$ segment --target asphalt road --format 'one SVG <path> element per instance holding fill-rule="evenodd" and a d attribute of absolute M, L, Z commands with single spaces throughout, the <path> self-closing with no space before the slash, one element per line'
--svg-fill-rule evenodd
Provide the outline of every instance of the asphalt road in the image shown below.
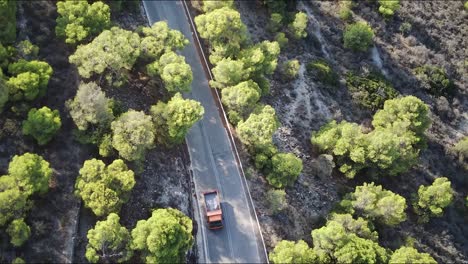
<path fill-rule="evenodd" d="M 204 118 L 191 129 L 186 138 L 190 156 L 195 188 L 197 195 L 197 202 L 194 215 L 199 225 L 197 236 L 197 243 L 199 251 L 199 262 L 254 263 L 267 262 L 266 254 L 259 227 L 248 192 L 247 187 L 235 158 L 235 151 L 229 139 L 229 135 L 222 122 L 222 114 L 218 108 L 214 98 L 202 65 L 203 61 L 195 46 L 196 40 L 190 28 L 190 21 L 185 12 L 184 5 L 181 1 L 143 1 L 150 24 L 164 19 L 171 28 L 181 31 L 191 43 L 179 53 L 186 57 L 186 62 L 191 66 L 193 73 L 192 92 L 183 96 L 200 101 L 205 110 Z M 206 228 L 203 203 L 201 192 L 216 189 L 220 191 L 225 224 L 224 228 L 220 230 L 210 230 Z"/>

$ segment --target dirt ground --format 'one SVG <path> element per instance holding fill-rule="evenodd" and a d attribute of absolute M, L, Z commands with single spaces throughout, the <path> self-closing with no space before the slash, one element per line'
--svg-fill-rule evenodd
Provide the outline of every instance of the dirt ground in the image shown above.
<path fill-rule="evenodd" d="M 54 73 L 50 81 L 47 96 L 34 102 L 33 107 L 47 106 L 53 109 L 59 109 L 62 120 L 62 127 L 54 139 L 44 147 L 39 147 L 33 139 L 24 137 L 21 132 L 21 122 L 25 119 L 26 113 L 14 114 L 7 109 L 0 115 L 0 175 L 7 174 L 8 163 L 14 155 L 26 152 L 33 152 L 44 156 L 54 170 L 54 174 L 50 191 L 42 197 L 34 197 L 34 206 L 25 221 L 31 226 L 32 235 L 26 244 L 20 248 L 15 249 L 9 245 L 9 239 L 5 233 L 0 233 L 0 262 L 10 263 L 14 257 L 22 257 L 28 262 L 60 263 L 69 262 L 87 262 L 84 258 L 87 230 L 93 227 L 97 219 L 89 210 L 82 207 L 80 201 L 73 194 L 75 180 L 84 161 L 94 157 L 99 158 L 96 148 L 90 145 L 82 145 L 75 141 L 72 133 L 74 125 L 63 103 L 75 95 L 80 79 L 75 67 L 69 64 L 68 57 L 73 51 L 73 47 L 68 47 L 63 41 L 55 37 L 55 21 L 57 14 L 54 1 L 26 1 L 19 3 L 18 24 L 18 40 L 28 39 L 40 47 L 39 58 L 48 62 L 53 67 Z M 169 150 L 157 147 L 147 154 L 143 172 L 135 174 L 136 183 L 129 200 L 120 211 L 121 223 L 131 230 L 139 219 L 147 219 L 151 214 L 152 209 L 164 207 L 175 207 L 191 217 L 192 212 L 190 198 L 191 186 L 188 168 L 189 161 L 185 144 Z M 134 79 L 127 86 L 116 89 L 102 87 L 108 96 L 120 100 L 125 108 L 148 111 L 149 107 L 164 97 L 158 82 Z M 123 16 L 113 15 L 113 21 L 123 28 L 132 30 L 141 25 L 147 26 L 147 22 L 141 11 L 137 9 L 134 13 Z M 188 257 L 193 260 L 197 252 L 191 252 Z"/>
<path fill-rule="evenodd" d="M 329 87 L 317 82 L 301 67 L 298 78 L 290 82 L 283 81 L 279 73 L 275 73 L 271 79 L 271 95 L 261 99 L 275 108 L 282 125 L 273 138 L 281 151 L 293 152 L 303 160 L 304 169 L 295 185 L 286 189 L 289 208 L 277 215 L 272 215 L 265 203 L 266 180 L 253 169 L 249 169 L 251 189 L 268 249 L 272 249 L 277 242 L 284 239 L 293 240 L 303 239 L 311 243 L 311 230 L 323 225 L 329 212 L 345 193 L 353 190 L 355 186 L 367 181 L 373 181 L 405 197 L 408 204 L 408 220 L 394 228 L 377 227 L 381 245 L 395 250 L 409 237 L 416 238 L 415 246 L 421 250 L 429 253 L 440 263 L 468 262 L 468 213 L 463 201 L 468 192 L 466 173 L 448 153 L 449 148 L 468 132 L 468 101 L 467 72 L 465 67 L 467 30 L 466 15 L 461 1 L 401 1 L 402 5 L 396 19 L 385 21 L 377 11 L 376 5 L 361 1 L 355 9 L 356 16 L 369 22 L 376 32 L 376 47 L 367 54 L 357 55 L 344 49 L 342 43 L 343 22 L 337 17 L 338 2 L 326 1 L 312 1 L 297 5 L 297 9 L 308 13 L 315 19 L 309 19 L 307 39 L 297 41 L 290 39 L 288 46 L 281 52 L 279 64 L 288 59 L 298 59 L 303 66 L 310 60 L 320 58 L 327 59 L 343 79 L 345 72 L 376 69 L 386 73 L 396 89 L 403 95 L 416 95 L 430 106 L 433 124 L 428 133 L 428 148 L 421 153 L 420 163 L 408 172 L 393 178 L 369 179 L 364 176 L 349 181 L 332 169 L 333 163 L 314 149 L 310 142 L 311 132 L 317 130 L 331 119 L 344 120 L 365 124 L 371 120 L 373 113 L 360 107 L 354 103 L 341 78 L 339 88 Z M 454 204 L 447 208 L 443 217 L 434 219 L 424 225 L 417 223 L 410 204 L 411 198 L 421 184 L 431 184 L 434 177 L 449 177 L 456 194 Z M 446 68 L 458 87 L 458 93 L 452 98 L 437 98 L 429 95 L 422 89 L 412 73 L 413 69 L 426 63 L 439 65 Z M 264 29 L 268 22 L 268 11 L 257 1 L 238 1 L 237 6 L 254 42 L 274 38 Z M 397 29 L 405 21 L 411 22 L 412 28 L 408 34 L 402 35 Z M 243 162 L 253 168 L 248 156 L 244 151 Z M 378 67 L 379 58 L 383 67 Z"/>

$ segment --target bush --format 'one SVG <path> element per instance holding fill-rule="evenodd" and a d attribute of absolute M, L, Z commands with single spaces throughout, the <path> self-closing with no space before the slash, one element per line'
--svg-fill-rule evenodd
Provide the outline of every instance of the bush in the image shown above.
<path fill-rule="evenodd" d="M 414 70 L 416 75 L 422 83 L 423 88 L 427 90 L 430 93 L 436 96 L 451 96 L 455 91 L 455 85 L 447 75 L 446 71 L 442 68 L 434 66 L 427 65 L 419 67 Z"/>
<path fill-rule="evenodd" d="M 14 259 L 13 258 L 12 264 L 26 264 L 26 261 L 23 259 L 19 257 L 18 257 Z"/>
<path fill-rule="evenodd" d="M 273 156 L 271 162 L 271 168 L 270 172 L 267 177 L 267 180 L 269 184 L 276 188 L 282 188 L 288 186 L 292 186 L 299 175 L 302 171 L 303 167 L 302 160 L 291 153 L 280 153 Z"/>
<path fill-rule="evenodd" d="M 282 72 L 283 74 L 286 78 L 291 80 L 297 78 L 298 76 L 299 71 L 300 67 L 300 63 L 297 59 L 293 59 L 285 62 L 282 67 Z"/>
<path fill-rule="evenodd" d="M 454 193 L 451 187 L 451 183 L 446 177 L 436 178 L 431 186 L 420 186 L 418 190 L 418 197 L 414 204 L 415 211 L 421 216 L 421 222 L 427 222 L 430 216 L 440 217 L 443 213 L 443 209 L 451 204 L 453 199 Z"/>
<path fill-rule="evenodd" d="M 266 199 L 269 205 L 270 210 L 275 214 L 279 213 L 280 212 L 286 208 L 287 206 L 286 194 L 284 190 L 279 190 L 271 189 L 273 190 L 269 190 L 266 194 Z"/>
<path fill-rule="evenodd" d="M 386 100 L 395 98 L 399 94 L 388 81 L 386 81 L 384 77 L 378 74 L 374 73 L 369 74 L 366 76 L 357 76 L 349 72 L 346 77 L 346 83 L 350 92 L 352 93 L 353 99 L 357 101 L 361 105 L 374 111 L 383 107 Z"/>
<path fill-rule="evenodd" d="M 279 44 L 280 48 L 285 48 L 287 45 L 289 41 L 285 34 L 286 33 L 280 32 L 275 35 L 275 41 Z"/>
<path fill-rule="evenodd" d="M 270 20 L 268 25 L 267 27 L 270 32 L 277 32 L 282 26 L 283 17 L 281 14 L 277 13 L 272 13 L 270 16 Z"/>
<path fill-rule="evenodd" d="M 132 239 L 132 249 L 137 250 L 141 252 L 142 261 L 149 263 L 179 263 L 184 262 L 186 253 L 191 247 L 193 243 L 192 228 L 193 230 L 192 220 L 176 209 L 169 208 L 167 209 L 160 209 L 154 210 L 151 216 L 148 220 L 142 220 L 138 221 L 136 227 L 131 231 Z"/>
<path fill-rule="evenodd" d="M 372 220 L 376 220 L 384 224 L 393 226 L 398 224 L 401 222 L 406 220 L 406 215 L 405 211 L 406 207 L 406 200 L 401 196 L 390 191 L 383 189 L 381 185 L 377 186 L 372 183 L 371 184 L 365 183 L 361 186 L 357 186 L 354 193 L 348 193 L 340 204 L 346 209 L 347 212 L 360 214 L 361 215 Z"/>
<path fill-rule="evenodd" d="M 385 16 L 393 16 L 396 11 L 400 8 L 400 5 L 399 0 L 379 0 L 379 12 Z"/>
<path fill-rule="evenodd" d="M 309 247 L 305 241 L 300 240 L 296 243 L 292 241 L 282 240 L 275 247 L 269 254 L 269 260 L 274 263 L 280 264 L 282 263 L 286 264 L 299 263 L 318 263 L 318 257 L 314 250 Z"/>
<path fill-rule="evenodd" d="M 350 20 L 352 16 L 352 12 L 351 9 L 353 5 L 353 2 L 349 0 L 344 0 L 346 1 L 340 1 L 339 4 L 339 12 L 338 14 L 340 18 L 346 21 Z"/>
<path fill-rule="evenodd" d="M 89 230 L 87 234 L 88 242 L 85 255 L 87 260 L 92 263 L 102 262 L 103 263 L 120 263 L 128 260 L 132 257 L 133 253 L 130 247 L 131 236 L 129 231 L 125 227 L 120 225 L 119 221 L 120 219 L 118 215 L 114 213 L 108 215 L 106 220 L 97 222 L 94 228 Z"/>
<path fill-rule="evenodd" d="M 307 70 L 314 75 L 315 79 L 316 78 L 323 83 L 334 86 L 338 85 L 339 76 L 338 75 L 326 61 L 322 60 L 314 60 L 316 61 L 309 62 L 306 67 Z"/>
<path fill-rule="evenodd" d="M 410 32 L 412 28 L 412 24 L 408 22 L 404 22 L 400 25 L 399 30 L 400 32 L 405 35 L 409 33 Z"/>
<path fill-rule="evenodd" d="M 6 231 L 11 238 L 11 242 L 15 247 L 19 247 L 25 243 L 29 238 L 31 233 L 30 228 L 24 221 L 24 219 L 16 219 L 11 222 Z"/>
<path fill-rule="evenodd" d="M 419 252 L 415 249 L 411 247 L 402 247 L 398 249 L 391 255 L 391 257 L 389 261 L 390 264 L 409 263 L 418 263 L 437 264 L 437 263 L 429 254 L 425 253 L 421 253 Z"/>
<path fill-rule="evenodd" d="M 456 145 L 452 148 L 452 151 L 455 152 L 456 155 L 458 155 L 460 163 L 461 162 L 468 161 L 468 136 L 463 137 L 465 138 L 460 139 Z"/>
<path fill-rule="evenodd" d="M 39 51 L 39 47 L 35 45 L 33 45 L 29 40 L 26 40 L 22 41 L 17 44 L 17 48 L 18 56 L 23 59 L 28 60 L 28 61 L 37 59 Z"/>
<path fill-rule="evenodd" d="M 306 29 L 307 27 L 308 19 L 307 15 L 303 12 L 299 12 L 295 14 L 295 18 L 293 22 L 289 25 L 289 29 L 291 32 L 294 38 L 298 39 L 305 38 L 307 35 Z"/>
<path fill-rule="evenodd" d="M 372 29 L 367 23 L 363 22 L 356 22 L 356 23 L 348 25 L 345 30 L 344 35 L 344 47 L 352 50 L 356 52 L 358 51 L 363 52 L 367 51 L 373 42 L 374 33 Z"/>
<path fill-rule="evenodd" d="M 131 190 L 135 184 L 134 176 L 134 172 L 128 168 L 122 160 L 115 160 L 107 167 L 102 160 L 92 159 L 84 162 L 83 166 L 80 170 L 75 186 L 75 194 L 82 199 L 83 199 L 85 207 L 89 208 L 98 216 L 104 216 L 109 214 L 118 212 L 122 204 L 127 200 Z"/>
<path fill-rule="evenodd" d="M 27 120 L 23 122 L 22 132 L 26 135 L 30 135 L 36 139 L 39 145 L 44 145 L 48 143 L 55 135 L 61 126 L 61 121 L 59 113 L 57 110 L 52 110 L 47 107 L 43 107 L 39 109 L 34 108 L 29 111 Z"/>

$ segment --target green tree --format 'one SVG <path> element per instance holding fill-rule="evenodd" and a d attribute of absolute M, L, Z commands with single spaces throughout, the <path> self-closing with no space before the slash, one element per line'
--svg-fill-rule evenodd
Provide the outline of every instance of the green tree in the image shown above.
<path fill-rule="evenodd" d="M 392 254 L 389 261 L 390 264 L 409 263 L 418 263 L 437 264 L 437 263 L 429 254 L 425 253 L 421 253 L 419 252 L 415 249 L 411 247 L 401 247 Z"/>
<path fill-rule="evenodd" d="M 59 1 L 57 4 L 57 12 L 59 15 L 56 20 L 57 23 L 55 31 L 57 36 L 64 39 L 67 44 L 77 44 L 96 35 L 105 29 L 109 28 L 111 23 L 110 18 L 110 9 L 108 5 L 100 1 L 90 4 L 86 1 Z"/>
<path fill-rule="evenodd" d="M 14 176 L 8 176 L 1 176 L 0 179 L 0 227 L 4 226 L 12 220 L 24 217 L 25 212 L 31 207 L 31 203 L 28 199 L 30 193 L 24 190 L 24 188 L 19 186 Z"/>
<path fill-rule="evenodd" d="M 12 260 L 12 264 L 26 264 L 26 261 L 23 259 L 19 257 L 16 257 L 16 258 Z"/>
<path fill-rule="evenodd" d="M 117 27 L 113 27 L 109 30 L 105 30 L 90 43 L 85 45 L 79 45 L 74 54 L 69 57 L 69 62 L 77 66 L 80 76 L 86 78 L 90 78 L 95 74 L 104 74 L 108 82 L 118 86 L 125 78 L 125 73 L 133 68 L 133 66 L 140 54 L 140 37 L 135 33 Z"/>
<path fill-rule="evenodd" d="M 10 176 L 14 177 L 20 189 L 29 195 L 35 193 L 44 194 L 48 191 L 49 185 L 49 181 L 52 174 L 52 170 L 50 167 L 49 163 L 40 156 L 36 154 L 26 153 L 20 156 L 15 155 L 9 164 L 8 172 Z"/>
<path fill-rule="evenodd" d="M 214 81 L 210 81 L 210 85 L 215 88 L 222 89 L 226 87 L 232 86 L 236 85 L 245 80 L 249 78 L 249 72 L 244 67 L 243 61 L 238 60 L 234 60 L 227 58 L 228 59 L 223 59 L 217 63 L 217 64 L 212 70 L 213 75 L 214 77 Z"/>
<path fill-rule="evenodd" d="M 16 8 L 17 2 L 12 0 L 0 0 L 0 43 L 13 43 L 16 39 Z"/>
<path fill-rule="evenodd" d="M 122 204 L 127 200 L 129 195 L 135 184 L 134 175 L 133 171 L 128 169 L 123 160 L 118 159 L 113 161 L 110 165 L 106 166 L 102 160 L 92 159 L 84 162 L 83 166 L 80 170 L 75 186 L 75 194 L 83 199 L 85 206 L 89 208 L 98 216 L 102 216 L 119 211 Z"/>
<path fill-rule="evenodd" d="M 273 33 L 276 32 L 282 27 L 283 17 L 281 14 L 277 13 L 271 13 L 270 15 L 270 19 L 268 24 L 267 27 L 268 30 Z"/>
<path fill-rule="evenodd" d="M 266 194 L 266 199 L 269 205 L 269 207 L 273 214 L 277 214 L 283 210 L 287 207 L 286 193 L 284 190 L 274 189 L 270 189 Z"/>
<path fill-rule="evenodd" d="M 285 61 L 283 65 L 282 66 L 281 70 L 284 76 L 288 79 L 292 80 L 297 78 L 299 73 L 300 67 L 300 63 L 297 59 L 293 59 L 291 60 Z"/>
<path fill-rule="evenodd" d="M 351 215 L 344 215 L 334 214 L 327 222 L 325 226 L 321 228 L 312 231 L 312 235 L 314 243 L 314 249 L 322 260 L 326 260 L 326 262 L 335 261 L 341 263 L 385 263 L 388 257 L 385 249 L 379 246 L 377 242 L 378 238 L 377 233 L 369 228 L 367 222 L 361 218 L 353 219 Z"/>
<path fill-rule="evenodd" d="M 170 29 L 166 21 L 158 21 L 150 27 L 146 27 L 142 28 L 142 32 L 143 36 L 141 39 L 141 54 L 143 58 L 151 60 L 159 60 L 160 56 L 165 53 L 176 50 L 181 49 L 189 43 L 189 42 L 180 31 L 176 30 Z"/>
<path fill-rule="evenodd" d="M 368 48 L 372 45 L 373 41 L 374 33 L 371 27 L 367 23 L 363 22 L 356 22 L 356 23 L 348 25 L 345 30 L 344 35 L 344 47 L 356 51 L 364 52 L 368 50 Z"/>
<path fill-rule="evenodd" d="M 260 88 L 254 81 L 250 80 L 249 81 L 245 81 L 233 86 L 222 89 L 222 101 L 223 105 L 227 107 L 230 114 L 232 110 L 241 117 L 243 118 L 247 116 L 254 108 L 257 102 L 259 101 L 261 93 Z"/>
<path fill-rule="evenodd" d="M 36 97 L 46 95 L 47 87 L 53 71 L 52 67 L 46 62 L 34 60 L 35 61 L 27 61 L 22 59 L 17 62 L 9 65 L 8 71 L 13 77 L 10 78 L 7 83 L 10 87 L 10 93 L 12 100 L 16 101 L 25 99 L 30 101 L 35 99 Z"/>
<path fill-rule="evenodd" d="M 428 217 L 433 216 L 438 217 L 442 216 L 444 208 L 450 205 L 453 200 L 454 192 L 451 187 L 451 183 L 446 177 L 442 177 L 434 180 L 431 186 L 420 186 L 418 190 L 418 195 L 417 200 L 414 205 L 416 212 L 422 216 L 422 221 L 424 222 L 428 221 Z"/>
<path fill-rule="evenodd" d="M 406 215 L 405 210 L 407 206 L 405 198 L 390 191 L 384 189 L 379 185 L 377 186 L 372 183 L 365 183 L 361 186 L 357 186 L 354 193 L 349 193 L 341 203 L 343 207 L 347 208 L 348 212 L 353 213 L 355 212 L 363 216 L 372 220 L 376 220 L 384 224 L 391 225 L 396 225 L 406 220 Z"/>
<path fill-rule="evenodd" d="M 187 64 L 184 57 L 173 52 L 174 51 L 170 51 L 163 54 L 159 60 L 151 64 L 147 65 L 147 71 L 149 76 L 155 77 L 160 76 L 164 84 L 167 91 L 172 92 L 189 92 L 191 89 L 191 83 L 193 79 L 192 71 L 190 65 Z"/>
<path fill-rule="evenodd" d="M 266 105 L 257 113 L 253 113 L 244 121 L 240 122 L 237 128 L 238 135 L 242 143 L 246 145 L 252 153 L 256 153 L 266 148 L 270 147 L 273 143 L 272 137 L 274 133 L 277 129 L 279 125 L 276 115 L 275 111 L 270 105 Z"/>
<path fill-rule="evenodd" d="M 143 260 L 149 263 L 175 263 L 184 262 L 186 253 L 191 247 L 193 243 L 192 228 L 192 220 L 176 209 L 169 208 L 167 209 L 160 209 L 154 210 L 151 217 L 147 220 L 142 220 L 138 221 L 136 226 L 132 231 L 132 249 L 141 251 Z"/>
<path fill-rule="evenodd" d="M 302 240 L 300 240 L 296 243 L 292 241 L 282 240 L 276 245 L 274 249 L 269 255 L 269 260 L 274 263 L 317 263 L 319 259 L 316 253 L 307 244 L 307 243 Z"/>
<path fill-rule="evenodd" d="M 429 107 L 417 97 L 411 96 L 407 96 L 398 98 L 385 101 L 384 108 L 376 113 L 373 118 L 372 125 L 376 128 L 394 128 L 394 132 L 400 131 L 401 134 L 408 130 L 414 132 L 417 137 L 421 140 L 424 138 L 424 133 L 429 127 L 431 123 L 429 115 Z"/>
<path fill-rule="evenodd" d="M 119 153 L 121 157 L 129 161 L 143 160 L 147 150 L 153 148 L 155 139 L 154 127 L 151 116 L 145 114 L 141 111 L 130 110 L 123 114 L 117 119 L 111 123 L 112 135 L 112 145 Z"/>
<path fill-rule="evenodd" d="M 264 41 L 247 49 L 243 49 L 240 54 L 239 58 L 244 64 L 243 68 L 248 72 L 251 77 L 258 76 L 266 75 L 270 75 L 274 72 L 277 67 L 277 63 L 280 52 L 280 47 L 278 42 L 274 41 Z"/>
<path fill-rule="evenodd" d="M 39 51 L 39 47 L 33 44 L 28 40 L 23 40 L 17 44 L 17 52 L 19 57 L 28 61 L 35 60 L 37 59 Z"/>
<path fill-rule="evenodd" d="M 84 131 L 91 127 L 107 127 L 114 118 L 111 107 L 111 103 L 99 86 L 94 81 L 89 83 L 80 83 L 75 97 L 67 102 L 66 105 L 70 112 L 70 116 L 71 116 L 78 129 Z"/>
<path fill-rule="evenodd" d="M 11 245 L 12 243 L 15 247 L 19 247 L 25 243 L 29 238 L 31 233 L 30 228 L 24 221 L 24 219 L 16 219 L 11 222 L 6 230 L 11 239 Z"/>
<path fill-rule="evenodd" d="M 270 172 L 267 176 L 267 180 L 269 184 L 276 188 L 282 188 L 288 186 L 292 186 L 299 175 L 302 171 L 303 167 L 302 160 L 291 153 L 278 153 L 272 157 L 271 164 L 271 168 Z"/>
<path fill-rule="evenodd" d="M 307 27 L 308 19 L 307 15 L 303 12 L 299 12 L 295 14 L 295 18 L 293 22 L 289 25 L 289 29 L 291 32 L 294 38 L 298 39 L 305 38 L 307 35 L 306 29 Z"/>
<path fill-rule="evenodd" d="M 207 0 L 203 0 L 203 3 L 202 8 L 203 12 L 207 13 L 212 11 L 218 9 L 225 7 L 232 8 L 234 7 L 234 0 L 215 1 Z"/>
<path fill-rule="evenodd" d="M 399 95 L 398 93 L 388 81 L 382 76 L 378 74 L 372 73 L 365 76 L 357 76 L 349 72 L 346 77 L 346 83 L 349 90 L 352 94 L 354 100 L 355 100 L 361 105 L 374 111 L 383 107 L 386 100 L 392 99 Z"/>
<path fill-rule="evenodd" d="M 155 126 L 155 133 L 157 136 L 157 140 L 161 143 L 169 145 L 182 143 L 191 127 L 198 121 L 202 119 L 204 112 L 203 106 L 198 101 L 183 98 L 178 92 L 171 99 L 168 103 L 158 102 L 158 104 L 151 107 L 151 112 Z"/>
<path fill-rule="evenodd" d="M 290 40 L 286 37 L 285 33 L 281 32 L 280 32 L 275 35 L 275 41 L 279 44 L 280 48 L 285 48 L 287 45 L 289 41 Z"/>
<path fill-rule="evenodd" d="M 396 11 L 400 8 L 400 5 L 399 0 L 379 0 L 379 12 L 385 16 L 393 16 Z"/>
<path fill-rule="evenodd" d="M 133 253 L 130 247 L 131 236 L 129 231 L 125 227 L 120 225 L 119 221 L 120 219 L 118 215 L 114 213 L 108 215 L 106 220 L 97 222 L 94 228 L 89 230 L 87 234 L 88 242 L 86 249 L 86 259 L 92 263 L 102 262 L 107 263 L 120 263 L 128 260 L 132 257 Z"/>
<path fill-rule="evenodd" d="M 240 13 L 236 10 L 226 7 L 216 9 L 208 13 L 195 17 L 195 22 L 198 31 L 201 37 L 209 41 L 212 48 L 216 46 L 222 46 L 224 50 L 224 57 L 229 57 L 237 54 L 247 39 L 247 32 L 246 27 L 241 20 Z"/>
<path fill-rule="evenodd" d="M 44 145 L 48 143 L 55 135 L 61 126 L 61 121 L 60 116 L 58 110 L 52 110 L 47 107 L 43 107 L 39 109 L 34 108 L 29 111 L 27 120 L 24 120 L 22 130 L 24 135 L 30 135 L 36 139 L 39 145 Z"/>

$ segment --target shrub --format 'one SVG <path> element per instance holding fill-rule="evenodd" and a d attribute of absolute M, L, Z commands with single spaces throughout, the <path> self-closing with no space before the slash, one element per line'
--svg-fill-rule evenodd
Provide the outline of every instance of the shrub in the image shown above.
<path fill-rule="evenodd" d="M 281 263 L 287 264 L 300 263 L 318 263 L 318 257 L 314 250 L 309 247 L 305 241 L 300 240 L 296 243 L 292 241 L 282 240 L 277 244 L 273 250 L 269 255 L 269 259 L 271 262 L 280 264 Z"/>
<path fill-rule="evenodd" d="M 451 187 L 451 183 L 446 177 L 436 178 L 431 186 L 420 186 L 418 190 L 418 197 L 414 204 L 415 211 L 421 216 L 421 222 L 427 222 L 430 216 L 440 217 L 443 213 L 443 209 L 451 204 L 453 199 L 453 190 Z"/>
<path fill-rule="evenodd" d="M 293 59 L 285 62 L 282 67 L 282 72 L 285 77 L 291 80 L 297 78 L 298 76 L 299 71 L 300 67 L 300 63 L 297 59 Z"/>
<path fill-rule="evenodd" d="M 26 135 L 30 135 L 36 139 L 39 145 L 44 145 L 48 143 L 55 135 L 61 126 L 61 121 L 59 113 L 57 110 L 52 110 L 47 107 L 43 107 L 39 109 L 34 108 L 29 111 L 27 120 L 23 122 L 22 132 Z"/>
<path fill-rule="evenodd" d="M 379 12 L 385 16 L 393 16 L 396 11 L 400 8 L 400 5 L 399 0 L 379 0 Z"/>
<path fill-rule="evenodd" d="M 306 29 L 307 27 L 308 19 L 307 15 L 303 12 L 299 12 L 295 14 L 295 18 L 293 22 L 289 25 L 289 29 L 291 32 L 294 38 L 298 39 L 305 38 L 307 35 Z"/>
<path fill-rule="evenodd" d="M 459 158 L 459 161 L 462 162 L 466 160 L 468 160 L 468 136 L 463 137 L 465 138 L 460 139 L 452 149 Z"/>
<path fill-rule="evenodd" d="M 374 33 L 371 27 L 367 23 L 363 22 L 356 22 L 358 23 L 351 24 L 346 27 L 344 34 L 344 47 L 352 50 L 356 52 L 357 51 L 363 52 L 367 51 L 370 46 L 372 45 L 373 41 Z"/>
<path fill-rule="evenodd" d="M 293 185 L 295 181 L 302 171 L 303 167 L 302 160 L 291 153 L 278 153 L 272 157 L 271 164 L 271 169 L 267 177 L 268 183 L 276 188 L 281 188 Z"/>
<path fill-rule="evenodd" d="M 270 32 L 277 32 L 282 26 L 283 17 L 281 14 L 277 13 L 272 13 L 270 16 L 270 18 L 269 23 L 267 27 Z"/>
<path fill-rule="evenodd" d="M 285 34 L 286 33 L 280 32 L 275 35 L 275 41 L 279 44 L 280 48 L 285 48 L 287 45 L 289 41 Z"/>
<path fill-rule="evenodd" d="M 80 170 L 75 186 L 75 194 L 82 199 L 83 199 L 85 207 L 89 208 L 98 216 L 104 216 L 110 213 L 114 213 L 119 211 L 122 204 L 127 200 L 131 190 L 135 184 L 134 176 L 134 172 L 128 168 L 122 160 L 115 160 L 107 167 L 102 160 L 92 159 L 84 162 L 83 166 Z"/>
<path fill-rule="evenodd" d="M 395 98 L 399 94 L 388 81 L 386 81 L 384 77 L 376 73 L 372 73 L 366 76 L 357 76 L 351 73 L 346 76 L 346 82 L 349 90 L 352 94 L 354 100 L 355 100 L 361 105 L 372 110 L 376 110 L 382 108 L 386 100 Z"/>
<path fill-rule="evenodd" d="M 339 79 L 338 75 L 326 61 L 322 60 L 314 60 L 316 61 L 309 62 L 306 67 L 309 72 L 313 74 L 315 78 L 316 78 L 323 83 L 328 84 L 334 86 L 338 85 L 338 79 Z"/>
<path fill-rule="evenodd" d="M 400 32 L 406 35 L 407 34 L 411 31 L 412 27 L 412 24 L 408 22 L 404 22 L 400 25 L 399 30 Z"/>
<path fill-rule="evenodd" d="M 415 249 L 411 247 L 402 247 L 398 249 L 391 255 L 391 257 L 389 261 L 390 264 L 409 263 L 418 263 L 437 264 L 437 263 L 429 254 L 425 253 L 421 253 L 419 252 Z"/>
<path fill-rule="evenodd" d="M 26 264 L 26 261 L 23 259 L 19 257 L 16 258 L 12 260 L 12 264 Z"/>
<path fill-rule="evenodd" d="M 154 210 L 151 216 L 148 220 L 142 220 L 138 221 L 136 227 L 131 231 L 132 239 L 132 249 L 140 251 L 142 259 L 148 263 L 179 263 L 184 262 L 185 255 L 192 245 L 194 239 L 192 235 L 192 220 L 176 209 L 169 208 L 167 209 L 160 209 Z"/>
<path fill-rule="evenodd" d="M 16 219 L 11 222 L 6 230 L 11 239 L 11 245 L 12 243 L 15 247 L 19 247 L 25 243 L 29 238 L 31 233 L 30 228 L 24 221 L 24 219 Z"/>
<path fill-rule="evenodd" d="M 341 19 L 346 20 L 346 21 L 351 19 L 352 15 L 352 13 L 351 9 L 353 5 L 353 2 L 351 1 L 346 0 L 344 1 L 340 1 L 339 4 L 339 12 L 338 14 Z"/>
<path fill-rule="evenodd" d="M 447 75 L 446 71 L 442 68 L 434 66 L 427 65 L 419 67 L 414 70 L 416 75 L 422 83 L 423 88 L 427 90 L 430 93 L 436 96 L 448 96 L 452 95 L 455 91 L 455 85 Z"/>
<path fill-rule="evenodd" d="M 287 206 L 286 194 L 284 190 L 279 190 L 271 189 L 273 190 L 269 190 L 266 194 L 266 199 L 268 202 L 270 210 L 275 214 L 279 213 L 280 212 L 286 208 Z"/>
<path fill-rule="evenodd" d="M 33 45 L 29 40 L 25 40 L 23 41 L 22 41 L 17 44 L 17 48 L 18 56 L 23 59 L 28 60 L 36 60 L 39 52 L 39 47 L 35 45 Z"/>

